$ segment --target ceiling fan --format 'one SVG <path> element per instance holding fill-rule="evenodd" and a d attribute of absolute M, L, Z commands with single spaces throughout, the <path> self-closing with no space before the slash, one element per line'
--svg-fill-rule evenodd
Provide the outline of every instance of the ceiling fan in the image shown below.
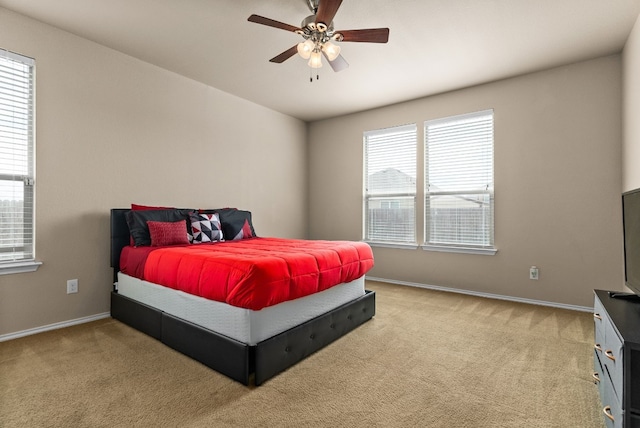
<path fill-rule="evenodd" d="M 342 3 L 342 0 L 307 0 L 309 8 L 314 13 L 303 20 L 300 27 L 287 24 L 254 14 L 249 17 L 248 21 L 297 33 L 305 40 L 272 58 L 269 62 L 282 63 L 297 53 L 305 59 L 309 59 L 308 65 L 315 69 L 322 67 L 322 55 L 326 58 L 332 68 L 336 72 L 346 69 L 349 65 L 340 53 L 340 47 L 332 42 L 355 42 L 388 43 L 389 29 L 385 28 L 346 30 L 335 31 L 333 19 Z"/>

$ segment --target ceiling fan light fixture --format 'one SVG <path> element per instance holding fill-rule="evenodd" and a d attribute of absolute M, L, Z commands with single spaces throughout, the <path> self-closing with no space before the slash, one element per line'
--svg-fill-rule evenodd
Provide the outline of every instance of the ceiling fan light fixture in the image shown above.
<path fill-rule="evenodd" d="M 315 47 L 315 46 L 314 42 L 309 39 L 305 40 L 307 41 L 301 42 L 297 45 L 297 49 L 298 53 L 301 57 L 305 59 L 309 59 Z"/>
<path fill-rule="evenodd" d="M 311 53 L 310 58 L 308 64 L 310 68 L 317 69 L 322 67 L 321 52 L 317 49 L 316 49 Z"/>
<path fill-rule="evenodd" d="M 336 42 L 346 42 L 387 43 L 389 38 L 389 28 L 378 28 L 358 29 L 334 31 L 334 18 L 343 1 L 344 0 L 306 0 L 312 13 L 304 19 L 299 27 L 291 25 L 255 14 L 249 16 L 247 21 L 267 26 L 295 33 L 301 36 L 304 40 L 269 60 L 271 62 L 280 64 L 292 57 L 297 53 L 308 62 L 309 68 L 316 69 L 322 67 L 322 55 L 327 59 L 331 68 L 336 72 L 346 69 L 349 65 L 340 53 L 340 47 L 335 45 Z"/>
<path fill-rule="evenodd" d="M 334 44 L 329 41 L 327 41 L 327 42 L 323 44 L 322 49 L 326 55 L 329 61 L 334 61 L 340 54 L 341 49 L 340 46 Z"/>

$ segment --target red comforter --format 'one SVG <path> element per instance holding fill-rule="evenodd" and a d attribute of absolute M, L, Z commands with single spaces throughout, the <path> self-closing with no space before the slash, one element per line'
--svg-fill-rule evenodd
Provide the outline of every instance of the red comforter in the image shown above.
<path fill-rule="evenodd" d="M 123 273 L 154 283 L 239 307 L 255 310 L 322 291 L 338 284 L 352 281 L 362 276 L 374 266 L 373 255 L 369 245 L 361 242 L 339 241 L 314 241 L 271 238 L 254 238 L 241 240 L 195 245 L 163 247 L 125 247 L 122 252 L 120 266 Z"/>

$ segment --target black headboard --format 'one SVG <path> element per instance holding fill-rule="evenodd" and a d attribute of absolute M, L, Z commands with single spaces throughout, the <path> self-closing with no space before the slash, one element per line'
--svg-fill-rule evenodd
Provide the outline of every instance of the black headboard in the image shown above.
<path fill-rule="evenodd" d="M 114 271 L 114 282 L 117 282 L 117 273 L 120 269 L 119 268 L 120 253 L 125 246 L 129 245 L 130 241 L 130 237 L 129 228 L 126 219 L 126 213 L 131 209 L 125 209 L 118 208 L 114 209 L 111 209 L 110 226 L 110 265 Z"/>

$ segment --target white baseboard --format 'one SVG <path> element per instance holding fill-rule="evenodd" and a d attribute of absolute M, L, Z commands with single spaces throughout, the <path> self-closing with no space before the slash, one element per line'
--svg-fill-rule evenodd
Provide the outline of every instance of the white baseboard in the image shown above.
<path fill-rule="evenodd" d="M 530 304 L 553 307 L 577 311 L 588 312 L 592 312 L 594 307 L 587 307 L 544 301 L 493 294 L 447 287 L 424 284 L 366 276 L 367 280 L 389 283 L 394 284 L 435 290 L 470 295 L 480 297 L 511 301 Z M 94 321 L 110 317 L 110 312 L 90 316 L 52 324 L 8 334 L 0 335 L 0 342 L 6 341 L 43 332 L 67 327 Z"/>
<path fill-rule="evenodd" d="M 469 295 L 480 297 L 510 301 L 558 308 L 584 312 L 593 312 L 594 308 L 553 302 L 544 301 L 493 294 L 447 287 L 401 281 L 366 276 L 365 278 L 368 280 L 415 287 Z"/>
<path fill-rule="evenodd" d="M 47 325 L 4 335 L 0 335 L 0 342 L 6 341 L 22 337 L 62 328 L 94 321 L 110 317 L 110 313 L 107 312 L 90 316 L 57 323 Z"/>

